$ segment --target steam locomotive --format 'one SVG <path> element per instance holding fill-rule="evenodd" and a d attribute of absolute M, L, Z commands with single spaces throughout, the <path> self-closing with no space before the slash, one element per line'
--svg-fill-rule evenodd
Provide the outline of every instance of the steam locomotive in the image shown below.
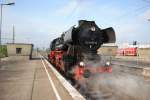
<path fill-rule="evenodd" d="M 91 76 L 93 74 L 108 72 L 110 72 L 112 71 L 112 67 L 110 63 L 110 62 L 107 61 L 103 64 L 100 63 L 101 59 L 101 56 L 97 54 L 97 49 L 101 47 L 102 44 L 107 43 L 114 43 L 116 40 L 115 33 L 112 27 L 107 28 L 105 29 L 101 29 L 96 25 L 94 21 L 80 20 L 78 25 L 77 27 L 73 26 L 67 31 L 62 33 L 61 36 L 55 39 L 51 42 L 50 49 L 50 53 L 48 56 L 49 61 L 55 66 L 58 71 L 59 71 L 67 78 L 75 80 L 78 80 L 82 78 L 87 78 Z"/>

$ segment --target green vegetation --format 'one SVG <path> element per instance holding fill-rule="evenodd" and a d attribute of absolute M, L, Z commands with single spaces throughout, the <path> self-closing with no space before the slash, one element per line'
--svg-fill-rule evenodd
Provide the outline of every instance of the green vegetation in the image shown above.
<path fill-rule="evenodd" d="M 2 45 L 1 47 L 0 45 L 0 58 L 5 57 L 7 57 L 7 49 L 6 45 Z"/>

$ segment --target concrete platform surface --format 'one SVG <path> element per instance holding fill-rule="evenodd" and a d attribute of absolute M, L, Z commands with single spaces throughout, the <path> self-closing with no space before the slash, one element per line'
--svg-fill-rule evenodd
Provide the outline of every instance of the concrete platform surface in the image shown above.
<path fill-rule="evenodd" d="M 52 85 L 50 82 L 44 67 L 42 63 L 42 62 L 41 58 L 35 58 L 31 60 L 25 57 L 10 57 L 6 59 L 0 64 L 0 100 L 58 100 L 56 93 L 55 93 Z M 59 81 L 51 70 L 51 69 L 46 66 L 45 67 L 46 67 L 55 87 L 57 91 L 59 96 L 60 96 L 60 100 L 73 100 L 73 99 L 69 94 L 68 92 Z"/>

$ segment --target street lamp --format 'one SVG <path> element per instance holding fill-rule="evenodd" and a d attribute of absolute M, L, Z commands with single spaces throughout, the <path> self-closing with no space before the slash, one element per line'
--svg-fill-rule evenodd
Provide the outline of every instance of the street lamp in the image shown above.
<path fill-rule="evenodd" d="M 4 3 L 0 4 L 1 8 L 1 11 L 0 18 L 1 16 L 0 21 L 0 47 L 2 44 L 2 39 L 1 38 L 2 34 L 1 36 L 2 32 L 2 22 L 3 10 L 3 6 L 8 5 L 8 6 L 16 4 L 13 2 L 11 3 L 6 3 L 2 4 Z"/>

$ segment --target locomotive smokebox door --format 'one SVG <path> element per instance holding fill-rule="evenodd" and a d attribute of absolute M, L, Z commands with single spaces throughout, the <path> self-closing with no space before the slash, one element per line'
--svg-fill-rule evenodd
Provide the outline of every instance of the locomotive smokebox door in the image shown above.
<path fill-rule="evenodd" d="M 104 43 L 115 43 L 116 42 L 116 38 L 114 29 L 111 27 L 103 30 L 104 32 L 104 34 L 105 38 Z"/>

